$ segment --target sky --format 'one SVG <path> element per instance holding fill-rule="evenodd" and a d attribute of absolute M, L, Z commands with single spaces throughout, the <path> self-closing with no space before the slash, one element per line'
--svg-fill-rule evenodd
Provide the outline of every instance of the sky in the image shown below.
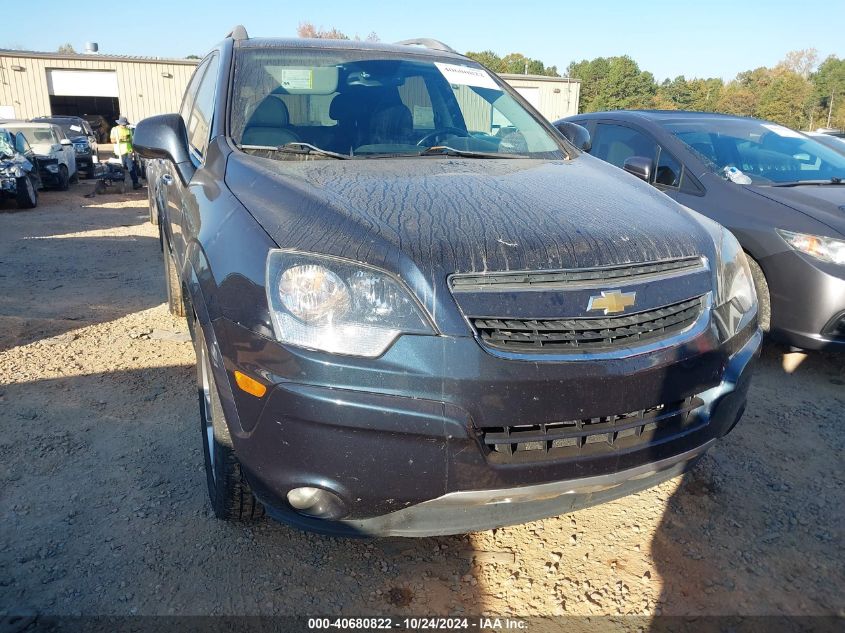
<path fill-rule="evenodd" d="M 86 10 L 66 0 L 42 0 L 37 11 L 27 2 L 8 3 L 2 11 L 7 28 L 0 30 L 0 48 L 52 51 L 68 41 L 80 52 L 87 41 L 97 42 L 102 53 L 165 57 L 201 56 L 237 24 L 243 24 L 251 37 L 295 37 L 298 24 L 306 20 L 326 29 L 334 27 L 350 35 L 364 38 L 374 30 L 384 43 L 422 36 L 440 39 L 460 52 L 490 49 L 501 55 L 516 51 L 556 66 L 562 75 L 570 61 L 628 54 L 659 80 L 676 76 L 733 78 L 739 71 L 774 65 L 793 49 L 817 48 L 820 61 L 832 54 L 845 58 L 845 0 L 827 0 L 810 4 L 797 0 L 747 0 L 694 2 L 651 0 L 647 3 L 612 0 L 538 2 L 527 0 L 446 1 L 440 0 L 308 0 L 296 2 L 277 0 L 202 0 L 149 0 L 127 3 L 100 3 L 98 11 Z M 109 13 L 111 6 L 127 9 Z"/>

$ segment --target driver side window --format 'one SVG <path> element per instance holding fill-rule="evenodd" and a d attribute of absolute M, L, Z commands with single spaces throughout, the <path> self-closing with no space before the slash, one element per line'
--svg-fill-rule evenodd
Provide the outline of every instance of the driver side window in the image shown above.
<path fill-rule="evenodd" d="M 15 136 L 15 147 L 17 152 L 22 154 L 26 154 L 30 151 L 30 147 L 28 142 L 26 138 L 23 133 L 17 133 Z"/>
<path fill-rule="evenodd" d="M 641 156 L 654 161 L 657 155 L 657 145 L 649 136 L 633 128 L 616 124 L 598 123 L 595 130 L 591 154 L 622 169 L 625 160 L 634 156 Z"/>

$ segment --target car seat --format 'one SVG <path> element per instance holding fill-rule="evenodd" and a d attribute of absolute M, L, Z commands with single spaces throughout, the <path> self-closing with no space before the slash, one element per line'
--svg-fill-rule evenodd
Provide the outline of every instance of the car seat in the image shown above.
<path fill-rule="evenodd" d="M 242 135 L 241 143 L 245 145 L 279 146 L 291 142 L 299 141 L 299 137 L 288 128 L 290 122 L 288 109 L 284 102 L 277 96 L 269 95 L 261 102 L 249 118 Z"/>

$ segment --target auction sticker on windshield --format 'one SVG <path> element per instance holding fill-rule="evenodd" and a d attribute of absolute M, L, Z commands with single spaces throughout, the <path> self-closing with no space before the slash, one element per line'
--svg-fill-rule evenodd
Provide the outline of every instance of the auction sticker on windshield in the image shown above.
<path fill-rule="evenodd" d="M 466 85 L 468 86 L 500 90 L 500 89 L 490 75 L 484 70 L 480 68 L 474 68 L 466 66 L 435 62 L 435 64 L 447 81 L 451 84 Z"/>
<path fill-rule="evenodd" d="M 281 75 L 281 84 L 285 89 L 304 90 L 311 90 L 313 82 L 313 72 L 309 69 L 283 69 Z"/>

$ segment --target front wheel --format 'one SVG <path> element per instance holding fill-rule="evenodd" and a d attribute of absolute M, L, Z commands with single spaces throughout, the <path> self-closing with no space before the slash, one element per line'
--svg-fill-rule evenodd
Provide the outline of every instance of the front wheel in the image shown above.
<path fill-rule="evenodd" d="M 69 187 L 69 176 L 67 167 L 64 165 L 59 165 L 57 189 L 61 191 L 66 191 Z"/>
<path fill-rule="evenodd" d="M 755 289 L 758 299 L 758 322 L 759 326 L 764 333 L 769 333 L 771 326 L 771 305 L 769 289 L 765 276 L 760 266 L 754 259 L 747 255 L 747 260 L 750 268 Z"/>
<path fill-rule="evenodd" d="M 220 519 L 230 521 L 251 521 L 264 516 L 264 507 L 255 497 L 244 477 L 240 463 L 235 455 L 230 434 L 212 370 L 211 362 L 202 329 L 198 325 L 195 329 L 196 338 L 198 385 L 201 426 L 206 477 L 209 496 L 215 516 Z"/>
<path fill-rule="evenodd" d="M 28 175 L 17 179 L 16 186 L 17 190 L 16 197 L 17 207 L 23 209 L 28 209 L 36 207 L 38 196 L 35 186 L 32 180 Z"/>
<path fill-rule="evenodd" d="M 148 181 L 147 187 L 148 193 L 149 217 L 150 224 L 157 225 L 159 224 L 157 204 L 155 197 L 154 190 L 155 188 L 153 184 Z"/>
<path fill-rule="evenodd" d="M 167 295 L 169 313 L 178 317 L 185 317 L 186 313 L 183 299 L 182 288 L 176 266 L 172 256 L 168 248 L 162 248 L 164 263 L 164 267 Z"/>

